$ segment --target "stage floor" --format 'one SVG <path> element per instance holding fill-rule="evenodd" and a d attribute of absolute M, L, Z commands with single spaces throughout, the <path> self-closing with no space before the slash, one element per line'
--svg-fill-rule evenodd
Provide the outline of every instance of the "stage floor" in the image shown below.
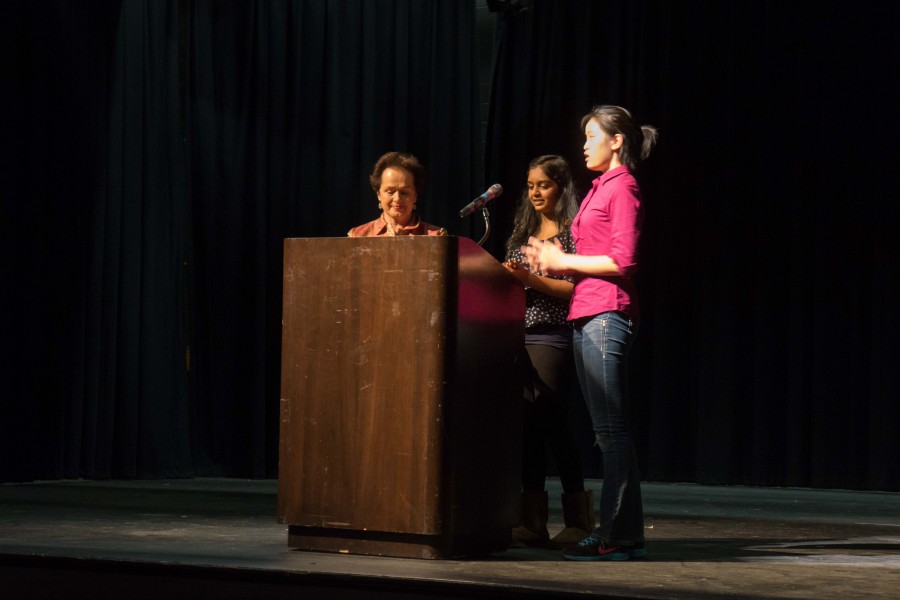
<path fill-rule="evenodd" d="M 563 561 L 556 550 L 513 549 L 478 560 L 433 561 L 301 552 L 287 548 L 287 528 L 275 521 L 277 482 L 271 480 L 193 479 L 146 481 L 71 481 L 0 485 L 0 598 L 197 598 L 377 598 L 572 597 L 588 595 L 611 598 L 900 598 L 900 494 L 863 492 L 707 486 L 645 483 L 643 487 L 648 557 L 638 562 L 584 563 Z M 562 527 L 558 480 L 550 480 L 551 534 Z M 599 481 L 590 481 L 589 487 L 599 492 Z"/>

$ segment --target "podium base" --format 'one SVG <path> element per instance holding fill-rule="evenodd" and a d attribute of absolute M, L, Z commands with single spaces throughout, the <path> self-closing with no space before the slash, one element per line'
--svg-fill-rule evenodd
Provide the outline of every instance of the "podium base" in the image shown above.
<path fill-rule="evenodd" d="M 506 550 L 511 542 L 511 529 L 507 528 L 470 534 L 420 535 L 416 534 L 381 532 L 290 525 L 288 532 L 288 546 L 297 550 L 410 558 L 433 559 L 470 558 L 483 556 Z"/>

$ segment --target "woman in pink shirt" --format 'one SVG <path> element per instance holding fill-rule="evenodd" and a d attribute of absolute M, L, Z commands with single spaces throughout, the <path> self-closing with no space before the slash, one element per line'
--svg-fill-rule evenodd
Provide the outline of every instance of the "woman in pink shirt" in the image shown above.
<path fill-rule="evenodd" d="M 599 526 L 585 539 L 563 551 L 563 557 L 572 560 L 625 560 L 645 557 L 641 492 L 636 456 L 627 421 L 626 362 L 638 313 L 632 276 L 637 266 L 637 249 L 640 227 L 640 191 L 632 172 L 639 161 L 647 157 L 656 141 L 657 131 L 654 127 L 636 125 L 630 113 L 624 108 L 606 105 L 597 107 L 581 120 L 585 135 L 584 154 L 587 168 L 600 173 L 582 203 L 571 227 L 578 255 L 564 253 L 558 245 L 531 238 L 524 249 L 533 270 L 575 276 L 575 287 L 567 317 L 574 327 L 573 342 L 576 370 L 592 420 L 596 444 L 603 452 L 604 478 L 600 496 Z"/>

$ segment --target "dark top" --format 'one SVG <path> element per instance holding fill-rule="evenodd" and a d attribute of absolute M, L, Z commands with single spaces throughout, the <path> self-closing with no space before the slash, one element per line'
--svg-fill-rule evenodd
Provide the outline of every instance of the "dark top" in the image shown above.
<path fill-rule="evenodd" d="M 569 300 L 550 296 L 526 286 L 526 319 L 525 323 L 526 339 L 526 344 L 541 344 L 564 348 L 568 348 L 571 343 L 571 327 L 567 321 L 569 306 Z M 562 245 L 565 253 L 575 254 L 575 245 L 570 229 L 567 228 L 549 240 L 558 239 Z M 521 249 L 517 247 L 507 251 L 506 260 L 527 264 Z M 572 282 L 573 278 L 568 276 L 550 275 L 544 275 L 539 272 L 535 274 L 556 279 L 562 279 Z"/>

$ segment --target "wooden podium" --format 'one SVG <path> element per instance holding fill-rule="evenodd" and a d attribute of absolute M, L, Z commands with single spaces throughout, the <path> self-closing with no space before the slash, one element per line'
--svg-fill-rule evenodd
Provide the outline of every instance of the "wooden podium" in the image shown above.
<path fill-rule="evenodd" d="M 445 558 L 483 555 L 506 548 L 518 519 L 521 463 L 521 385 L 514 362 L 524 337 L 524 293 L 521 285 L 497 261 L 468 238 L 405 236 L 372 238 L 302 238 L 285 240 L 278 521 L 289 525 L 288 546 L 297 549 L 422 558 Z"/>

